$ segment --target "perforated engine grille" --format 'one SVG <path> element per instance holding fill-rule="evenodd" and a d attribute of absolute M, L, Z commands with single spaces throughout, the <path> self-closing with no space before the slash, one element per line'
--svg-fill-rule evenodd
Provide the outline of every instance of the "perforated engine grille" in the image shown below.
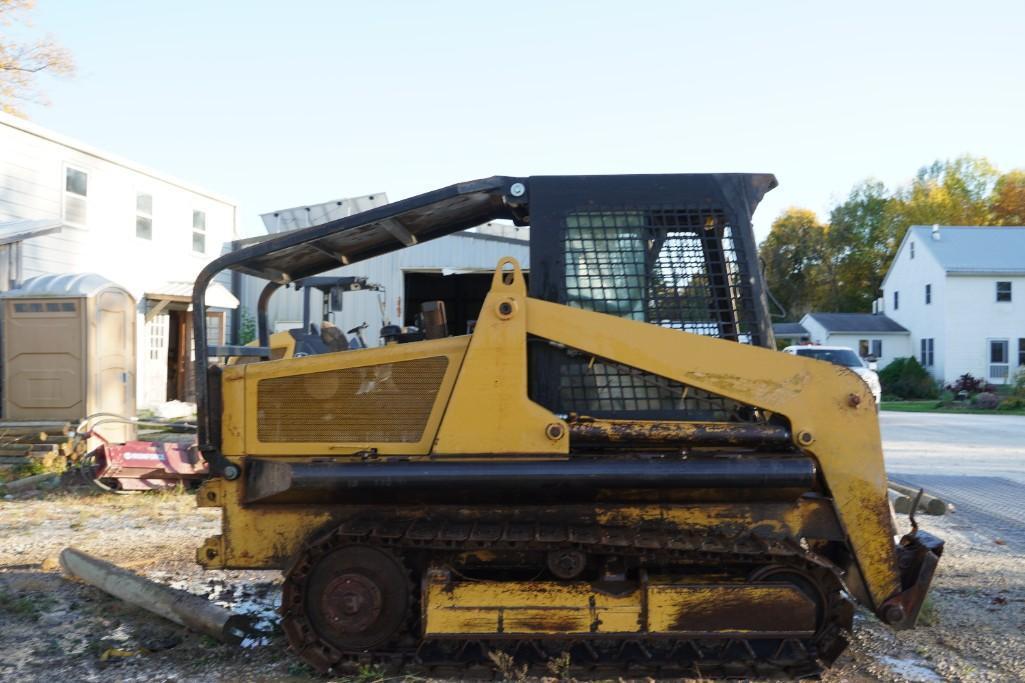
<path fill-rule="evenodd" d="M 421 439 L 448 364 L 447 357 L 438 356 L 373 366 L 350 368 L 262 380 L 257 384 L 258 438 L 263 443 L 288 442 L 416 442 Z"/>

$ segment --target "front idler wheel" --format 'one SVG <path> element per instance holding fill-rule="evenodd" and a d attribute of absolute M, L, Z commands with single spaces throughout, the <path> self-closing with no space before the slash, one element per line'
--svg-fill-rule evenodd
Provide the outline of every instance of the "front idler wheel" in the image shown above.
<path fill-rule="evenodd" d="M 318 560 L 310 570 L 303 602 L 310 625 L 320 638 L 342 652 L 366 651 L 386 647 L 397 639 L 407 621 L 411 604 L 411 586 L 406 569 L 397 558 L 384 550 L 363 546 L 347 546 L 335 550 Z"/>

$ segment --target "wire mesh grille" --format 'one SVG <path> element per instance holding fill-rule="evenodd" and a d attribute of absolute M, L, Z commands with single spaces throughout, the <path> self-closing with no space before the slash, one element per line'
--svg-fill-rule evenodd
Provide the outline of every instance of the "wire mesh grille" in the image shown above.
<path fill-rule="evenodd" d="M 757 315 L 747 264 L 739 256 L 732 229 L 721 209 L 648 208 L 573 212 L 565 218 L 564 241 L 566 304 L 690 332 L 757 344 Z"/>
<path fill-rule="evenodd" d="M 748 421 L 754 414 L 748 406 L 729 399 L 618 363 L 588 355 L 575 350 L 550 348 L 551 352 L 560 356 L 558 379 L 557 402 L 560 411 L 598 417 L 609 417 L 647 419 L 685 419 L 719 421 Z"/>
<path fill-rule="evenodd" d="M 631 206 L 568 211 L 562 220 L 561 248 L 563 260 L 560 299 L 569 305 L 693 333 L 753 344 L 762 344 L 750 263 L 744 258 L 743 231 L 736 232 L 722 209 L 655 205 Z M 532 398 L 555 412 L 614 418 L 734 421 L 752 419 L 753 409 L 731 400 L 617 363 L 535 340 L 532 346 Z"/>
<path fill-rule="evenodd" d="M 257 389 L 258 439 L 265 443 L 292 442 L 366 443 L 385 442 L 416 442 L 421 439 L 448 365 L 447 357 L 439 356 L 392 363 L 260 380 Z"/>

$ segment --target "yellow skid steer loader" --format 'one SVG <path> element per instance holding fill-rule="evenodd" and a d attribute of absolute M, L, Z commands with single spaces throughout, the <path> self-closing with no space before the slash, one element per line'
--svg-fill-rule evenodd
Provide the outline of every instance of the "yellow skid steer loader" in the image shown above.
<path fill-rule="evenodd" d="M 942 550 L 942 542 L 916 528 L 897 542 L 888 500 L 875 404 L 866 383 L 846 368 L 776 352 L 749 219 L 775 177 L 761 174 L 494 177 L 458 184 L 311 228 L 285 233 L 216 259 L 199 275 L 193 298 L 200 447 L 212 473 L 199 492 L 200 505 L 223 508 L 223 532 L 198 548 L 198 561 L 207 568 L 283 569 L 283 628 L 295 654 L 324 673 L 366 663 L 468 676 L 497 655 L 532 667 L 559 658 L 584 676 L 641 671 L 660 676 L 804 676 L 816 674 L 844 649 L 856 601 L 896 629 L 913 627 Z M 266 304 L 277 287 L 498 219 L 530 226 L 529 278 L 513 258 L 499 261 L 472 334 L 271 360 Z M 267 279 L 258 309 L 258 345 L 207 348 L 203 292 L 224 268 Z M 221 366 L 212 357 L 250 356 L 253 362 Z"/>

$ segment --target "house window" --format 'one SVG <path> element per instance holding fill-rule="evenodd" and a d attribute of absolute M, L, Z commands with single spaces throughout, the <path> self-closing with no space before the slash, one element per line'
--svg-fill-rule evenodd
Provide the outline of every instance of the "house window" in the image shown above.
<path fill-rule="evenodd" d="M 988 340 L 989 348 L 989 374 L 991 379 L 1006 379 L 1009 375 L 1009 345 L 1008 340 L 997 340 Z"/>
<path fill-rule="evenodd" d="M 930 367 L 934 365 L 934 338 L 923 338 L 920 342 L 921 347 L 920 352 L 920 360 L 922 365 L 926 367 Z"/>
<path fill-rule="evenodd" d="M 138 193 L 136 203 L 136 234 L 138 238 L 152 240 L 152 210 L 153 204 L 152 195 L 143 193 Z"/>
<path fill-rule="evenodd" d="M 915 245 L 913 241 L 909 242 L 910 254 L 910 258 L 912 261 L 915 257 Z"/>
<path fill-rule="evenodd" d="M 87 222 L 88 173 L 82 170 L 68 166 L 66 166 L 62 210 L 62 219 L 67 224 L 84 228 Z"/>
<path fill-rule="evenodd" d="M 925 304 L 927 305 L 931 304 L 931 284 L 925 284 Z"/>
<path fill-rule="evenodd" d="M 1025 366 L 1025 338 L 1018 338 L 1018 366 Z"/>
<path fill-rule="evenodd" d="M 207 329 L 208 343 L 214 345 L 223 345 L 225 340 L 224 335 L 225 332 L 224 325 L 225 316 L 223 312 L 212 312 L 207 314 Z"/>
<path fill-rule="evenodd" d="M 996 281 L 996 302 L 1012 302 L 1012 281 Z"/>
<path fill-rule="evenodd" d="M 893 304 L 894 310 L 898 310 L 899 308 L 899 291 L 894 291 L 893 296 Z"/>
<path fill-rule="evenodd" d="M 167 338 L 169 316 L 165 314 L 163 315 L 157 315 L 146 324 L 149 339 L 148 352 L 149 358 L 156 361 L 161 359 Z"/>
<path fill-rule="evenodd" d="M 200 253 L 205 253 L 206 223 L 206 214 L 202 211 L 194 210 L 192 222 L 193 231 L 192 243 L 193 251 Z"/>
<path fill-rule="evenodd" d="M 882 339 L 861 339 L 859 342 L 859 355 L 863 358 L 870 358 L 879 359 L 882 355 Z"/>

